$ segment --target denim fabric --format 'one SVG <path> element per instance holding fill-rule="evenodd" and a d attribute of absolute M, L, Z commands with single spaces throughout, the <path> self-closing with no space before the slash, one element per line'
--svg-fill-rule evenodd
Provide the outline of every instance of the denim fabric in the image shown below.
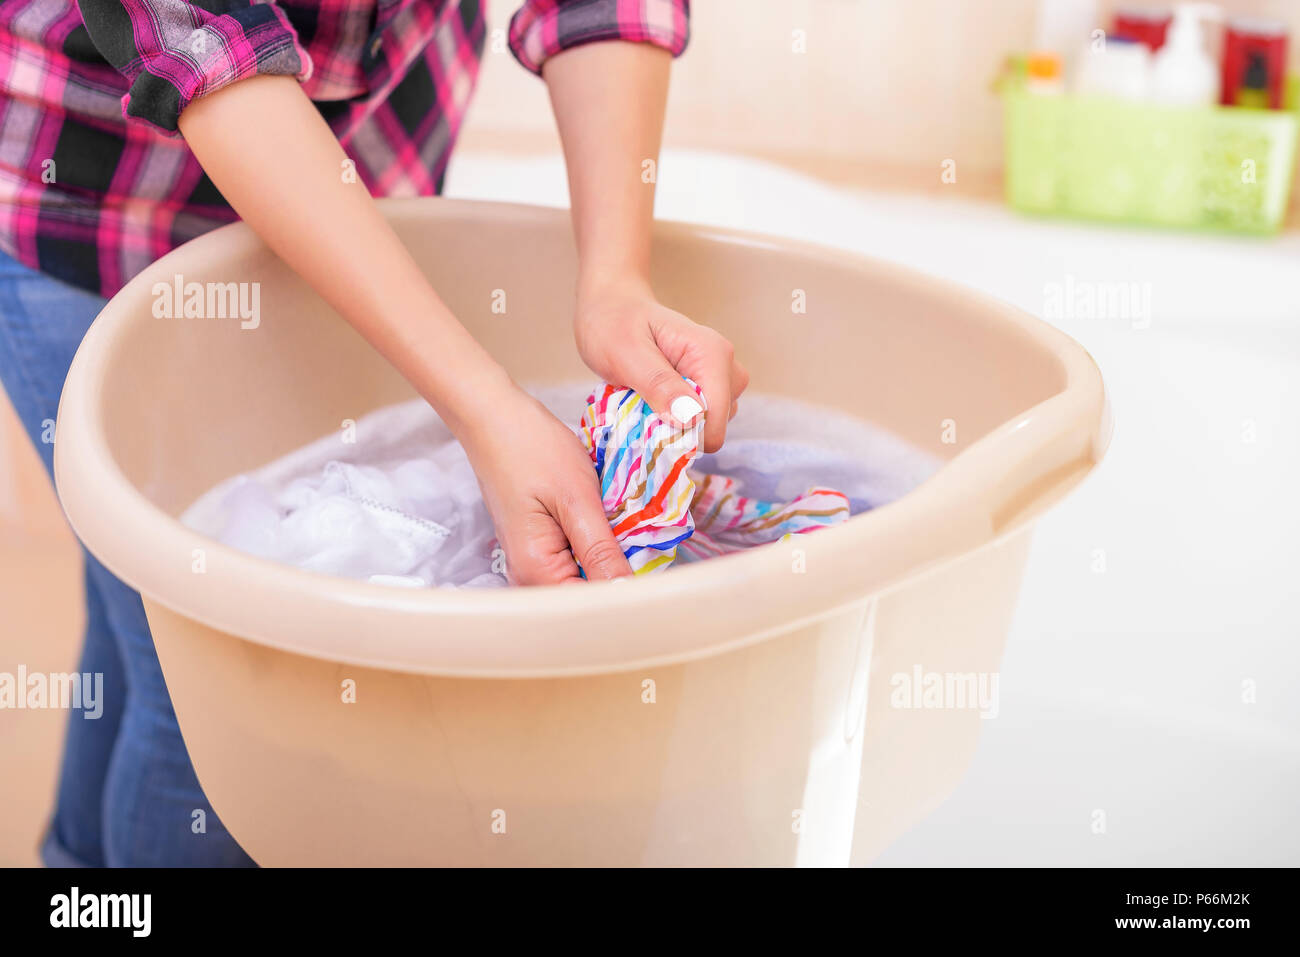
<path fill-rule="evenodd" d="M 103 673 L 103 715 L 86 720 L 78 710 L 70 713 L 54 813 L 41 851 L 48 866 L 254 866 L 252 862 L 221 824 L 200 789 L 177 724 L 139 595 L 85 552 L 86 629 L 79 672 Z M 88 326 L 104 305 L 103 299 L 32 270 L 0 252 L 0 379 L 51 475 L 58 400 L 71 360 Z"/>

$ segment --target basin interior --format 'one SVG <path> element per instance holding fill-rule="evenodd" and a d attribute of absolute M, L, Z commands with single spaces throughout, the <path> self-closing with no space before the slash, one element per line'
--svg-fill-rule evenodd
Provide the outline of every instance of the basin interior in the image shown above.
<path fill-rule="evenodd" d="M 659 224 L 654 253 L 654 286 L 662 302 L 727 335 L 750 372 L 752 389 L 830 406 L 871 421 L 941 459 L 949 459 L 992 429 L 1064 389 L 1068 381 L 1062 363 L 1023 329 L 1004 320 L 1006 306 L 892 267 L 812 247 L 674 224 Z M 178 251 L 121 294 L 118 320 L 127 322 L 107 347 L 131 354 L 105 364 L 99 415 L 110 454 L 128 480 L 156 506 L 175 517 L 213 483 L 257 467 L 383 405 L 411 398 L 414 391 L 360 336 L 244 227 L 237 226 Z M 387 205 L 395 228 L 443 299 L 478 339 L 522 384 L 592 378 L 576 354 L 571 329 L 575 260 L 566 212 L 560 210 L 424 199 Z M 257 283 L 260 311 L 257 328 L 243 328 L 239 318 L 160 318 L 153 315 L 154 283 L 178 281 L 185 283 Z M 504 295 L 505 312 L 493 311 Z"/>

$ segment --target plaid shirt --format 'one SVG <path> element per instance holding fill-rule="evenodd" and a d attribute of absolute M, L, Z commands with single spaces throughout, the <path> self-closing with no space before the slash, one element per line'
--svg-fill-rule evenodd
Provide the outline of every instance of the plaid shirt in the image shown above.
<path fill-rule="evenodd" d="M 0 249 L 27 265 L 107 297 L 169 249 L 236 217 L 176 132 L 178 115 L 193 99 L 254 74 L 295 75 L 330 125 L 373 195 L 423 196 L 438 192 L 476 79 L 487 29 L 477 0 L 3 0 L 0 17 Z M 536 74 L 549 56 L 580 43 L 613 39 L 650 42 L 678 54 L 687 43 L 689 0 L 527 0 L 511 20 L 507 43 L 517 59 Z"/>

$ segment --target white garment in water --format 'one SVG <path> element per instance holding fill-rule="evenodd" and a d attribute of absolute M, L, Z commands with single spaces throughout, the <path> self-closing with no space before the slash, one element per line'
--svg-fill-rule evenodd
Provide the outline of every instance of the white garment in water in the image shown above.
<path fill-rule="evenodd" d="M 202 495 L 182 516 L 183 523 L 234 548 L 311 570 L 381 583 L 411 586 L 499 587 L 507 584 L 492 524 L 464 451 L 426 402 L 418 399 L 377 410 L 357 421 L 352 430 L 340 429 L 253 472 L 228 479 Z M 747 497 L 786 502 L 813 485 L 827 486 L 845 493 L 853 515 L 894 500 L 919 484 L 938 467 L 938 460 L 884 431 L 850 415 L 799 401 L 747 392 L 721 452 L 700 456 L 695 469 L 738 479 Z M 530 389 L 559 419 L 575 428 L 591 386 L 584 384 Z"/>

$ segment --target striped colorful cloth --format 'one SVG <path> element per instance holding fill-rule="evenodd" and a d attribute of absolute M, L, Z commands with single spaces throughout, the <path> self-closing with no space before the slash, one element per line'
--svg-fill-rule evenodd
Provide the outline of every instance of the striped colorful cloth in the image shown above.
<path fill-rule="evenodd" d="M 638 393 L 606 384 L 601 395 L 591 394 L 580 424 L 580 434 L 598 473 L 606 515 L 633 569 L 637 574 L 668 566 L 675 557 L 677 545 L 691 536 L 694 526 L 690 510 L 695 486 L 686 469 L 698 457 L 702 416 L 697 417 L 695 425 L 684 429 L 673 420 L 657 415 Z"/>
<path fill-rule="evenodd" d="M 634 391 L 606 384 L 601 392 L 590 395 L 580 423 L 580 436 L 599 476 L 603 503 L 612 529 L 636 575 L 666 568 L 676 560 L 691 561 L 716 556 L 843 522 L 849 517 L 849 502 L 842 492 L 815 486 L 788 503 L 765 502 L 740 495 L 738 483 L 727 476 L 691 474 L 690 468 L 699 457 L 704 416 L 686 428 L 658 414 Z M 688 379 L 694 389 L 704 403 L 700 387 Z"/>
<path fill-rule="evenodd" d="M 738 481 L 725 476 L 699 475 L 691 508 L 696 528 L 690 539 L 682 543 L 681 561 L 690 561 L 711 557 L 773 541 L 795 534 L 802 534 L 844 521 L 850 515 L 848 499 L 842 492 L 822 487 L 813 487 L 787 503 L 776 503 L 748 498 L 740 494 Z"/>

